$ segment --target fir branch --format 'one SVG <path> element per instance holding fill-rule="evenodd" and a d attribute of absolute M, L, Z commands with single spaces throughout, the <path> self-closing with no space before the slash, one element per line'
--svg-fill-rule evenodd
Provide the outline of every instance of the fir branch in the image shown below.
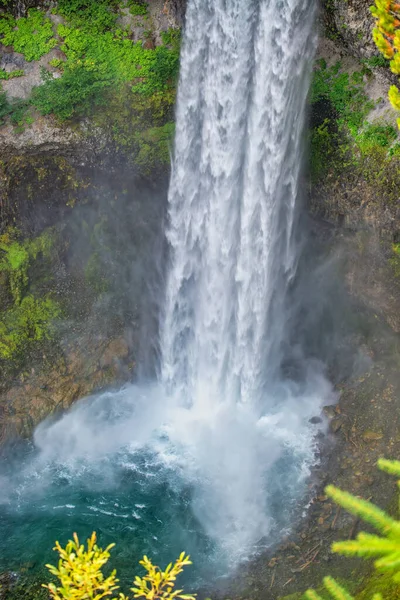
<path fill-rule="evenodd" d="M 315 590 L 311 589 L 310 589 L 305 592 L 305 596 L 307 600 L 322 600 L 322 599 Z"/>
<path fill-rule="evenodd" d="M 345 555 L 371 556 L 379 556 L 400 551 L 400 541 L 383 538 L 372 534 L 360 533 L 356 540 L 350 541 L 335 542 L 332 547 L 333 551 Z"/>
<path fill-rule="evenodd" d="M 392 518 L 379 508 L 366 500 L 360 499 L 347 492 L 342 491 L 332 485 L 328 485 L 325 490 L 326 494 L 349 512 L 369 523 L 377 529 L 390 537 L 395 536 L 400 536 L 400 523 Z"/>
<path fill-rule="evenodd" d="M 391 475 L 395 476 L 400 477 L 400 461 L 383 459 L 379 459 L 377 463 L 379 469 Z"/>
<path fill-rule="evenodd" d="M 343 588 L 331 577 L 327 576 L 329 577 L 325 577 L 323 581 L 326 588 L 334 600 L 354 600 L 352 596 Z"/>

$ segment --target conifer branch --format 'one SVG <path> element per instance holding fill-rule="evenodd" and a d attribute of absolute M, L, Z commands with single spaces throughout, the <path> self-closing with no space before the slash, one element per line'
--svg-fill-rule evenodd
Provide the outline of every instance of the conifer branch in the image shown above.
<path fill-rule="evenodd" d="M 354 600 L 352 596 L 343 588 L 331 577 L 328 576 L 323 579 L 324 585 L 334 600 Z"/>
<path fill-rule="evenodd" d="M 325 489 L 327 495 L 349 512 L 367 522 L 383 533 L 390 536 L 400 536 L 400 523 L 393 519 L 382 510 L 373 504 L 365 500 L 358 498 L 347 492 L 342 491 L 331 485 Z"/>

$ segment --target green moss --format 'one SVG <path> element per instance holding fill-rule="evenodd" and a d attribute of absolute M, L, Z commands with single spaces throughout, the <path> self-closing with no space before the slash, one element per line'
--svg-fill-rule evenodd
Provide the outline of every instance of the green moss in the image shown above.
<path fill-rule="evenodd" d="M 398 243 L 397 243 L 392 245 L 392 255 L 390 259 L 389 257 L 389 263 L 391 266 L 393 270 L 394 275 L 396 278 L 400 278 L 400 244 Z"/>
<path fill-rule="evenodd" d="M 104 274 L 104 266 L 102 263 L 101 258 L 99 253 L 95 251 L 91 255 L 87 261 L 85 268 L 85 278 L 86 282 L 93 290 L 97 294 L 101 294 L 105 292 L 109 289 L 109 283 L 107 279 Z"/>
<path fill-rule="evenodd" d="M 60 310 L 58 305 L 51 297 L 39 298 L 35 298 L 31 295 L 27 295 L 22 299 L 21 303 L 6 311 L 0 320 L 0 358 L 8 360 L 13 359 L 23 351 L 27 349 L 28 345 L 47 339 L 51 339 L 53 335 L 52 321 L 60 315 Z"/>
<path fill-rule="evenodd" d="M 0 274 L 8 287 L 10 299 L 2 309 L 0 313 L 0 360 L 13 360 L 33 343 L 52 338 L 53 333 L 52 322 L 61 313 L 58 304 L 48 295 L 35 297 L 30 290 L 29 271 L 37 260 L 50 260 L 54 242 L 54 232 L 50 229 L 34 239 L 21 241 L 17 230 L 10 229 L 0 237 Z"/>
<path fill-rule="evenodd" d="M 174 116 L 175 88 L 171 88 L 166 92 L 157 92 L 149 97 L 133 92 L 127 83 L 118 93 L 115 89 L 107 95 L 107 101 L 102 110 L 93 116 L 94 125 L 108 132 L 109 136 L 113 139 L 117 150 L 123 152 L 135 168 L 145 174 L 160 168 L 164 169 L 165 165 L 169 164 L 174 130 L 174 125 L 172 120 Z"/>
<path fill-rule="evenodd" d="M 18 241 L 18 232 L 14 229 L 9 229 L 7 233 L 0 236 L 0 272 L 8 273 L 10 289 L 15 304 L 19 305 L 28 284 L 28 269 L 32 261 L 36 260 L 40 252 L 44 258 L 50 258 L 53 244 L 53 235 L 51 231 L 47 231 L 36 238 L 22 242 Z"/>
<path fill-rule="evenodd" d="M 135 163 L 143 174 L 149 174 L 156 168 L 170 163 L 171 152 L 175 128 L 174 123 L 169 122 L 162 126 L 151 128 L 145 131 L 138 137 L 139 151 L 135 159 Z"/>
<path fill-rule="evenodd" d="M 39 9 L 29 9 L 27 17 L 23 17 L 17 20 L 10 15 L 3 15 L 0 21 L 0 42 L 4 45 L 8 45 L 13 46 L 14 50 L 23 54 L 27 61 L 38 60 L 45 54 L 57 45 L 57 41 L 53 36 L 52 23 Z"/>
<path fill-rule="evenodd" d="M 311 177 L 312 181 L 318 181 L 321 176 L 325 173 L 326 168 L 326 164 L 330 162 L 336 151 L 335 136 L 330 127 L 331 119 L 325 119 L 322 124 L 312 129 L 310 136 L 310 163 Z"/>
<path fill-rule="evenodd" d="M 400 595 L 400 585 L 395 583 L 393 580 L 393 573 L 383 573 L 373 572 L 364 582 L 360 591 L 355 596 L 355 600 L 371 600 L 374 594 L 380 593 L 385 600 L 397 600 Z"/>

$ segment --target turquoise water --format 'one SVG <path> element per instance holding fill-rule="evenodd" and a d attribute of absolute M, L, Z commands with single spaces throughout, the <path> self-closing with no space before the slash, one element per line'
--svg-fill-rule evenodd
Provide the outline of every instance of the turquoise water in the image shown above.
<path fill-rule="evenodd" d="M 122 431 L 134 416 L 134 406 L 123 403 L 123 392 L 83 402 L 69 415 L 57 422 L 44 425 L 35 435 L 36 444 L 28 445 L 3 461 L 0 477 L 0 570 L 18 570 L 28 564 L 33 572 L 48 561 L 55 562 L 56 556 L 52 549 L 57 538 L 63 545 L 75 531 L 83 541 L 95 529 L 102 547 L 112 542 L 118 544 L 113 551 L 113 563 L 123 581 L 130 581 L 139 568 L 136 564 L 145 552 L 161 565 L 166 564 L 184 550 L 192 554 L 197 567 L 186 575 L 192 583 L 207 575 L 210 568 L 215 569 L 214 559 L 217 546 L 204 532 L 192 509 L 193 485 L 182 477 L 173 464 L 168 466 L 165 458 L 143 445 L 136 449 L 125 440 Z M 83 420 L 79 431 L 73 432 L 74 426 L 71 415 Z M 104 433 L 98 439 L 90 436 L 98 429 Z M 56 436 L 59 446 L 57 450 L 52 433 Z"/>
<path fill-rule="evenodd" d="M 177 408 L 162 392 L 158 385 L 142 388 L 132 385 L 115 392 L 111 391 L 80 401 L 68 412 L 56 420 L 48 420 L 37 428 L 33 441 L 3 459 L 0 474 L 0 572 L 6 570 L 18 571 L 29 566 L 29 573 L 39 572 L 47 562 L 56 562 L 56 556 L 52 550 L 55 540 L 64 545 L 74 531 L 83 540 L 96 530 L 101 547 L 115 541 L 112 564 L 125 584 L 141 569 L 136 563 L 146 554 L 163 567 L 183 551 L 191 554 L 194 564 L 185 573 L 182 581 L 193 587 L 209 585 L 230 573 L 234 567 L 285 534 L 305 489 L 307 461 L 313 456 L 308 439 L 292 434 L 292 449 L 287 441 L 290 412 L 260 418 L 258 427 L 263 437 L 256 439 L 253 427 L 246 427 L 247 408 L 233 416 L 230 412 L 207 413 L 202 419 L 190 409 Z M 269 536 L 253 534 L 258 523 L 269 523 Z M 308 451 L 301 451 L 302 443 Z"/>

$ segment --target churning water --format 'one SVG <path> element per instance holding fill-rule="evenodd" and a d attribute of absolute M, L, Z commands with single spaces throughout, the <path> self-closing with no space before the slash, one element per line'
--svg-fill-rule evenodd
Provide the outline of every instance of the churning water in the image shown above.
<path fill-rule="evenodd" d="M 167 235 L 171 251 L 160 331 L 160 376 L 153 386 L 134 385 L 82 401 L 58 421 L 42 424 L 35 433 L 34 449 L 3 470 L 0 495 L 1 567 L 15 567 L 26 561 L 44 562 L 55 538 L 65 541 L 75 529 L 83 538 L 96 528 L 102 543 L 117 542 L 119 566 L 131 575 L 134 562 L 144 551 L 163 563 L 182 550 L 191 551 L 199 574 L 207 575 L 217 560 L 222 571 L 282 536 L 304 491 L 309 469 L 315 459 L 315 426 L 310 423 L 330 389 L 318 370 L 306 367 L 299 381 L 284 377 L 285 348 L 288 338 L 286 328 L 290 311 L 289 291 L 295 277 L 299 251 L 296 232 L 305 104 L 315 41 L 314 24 L 315 8 L 312 0 L 189 0 L 181 64 L 175 152 L 169 195 L 169 222 Z"/>

